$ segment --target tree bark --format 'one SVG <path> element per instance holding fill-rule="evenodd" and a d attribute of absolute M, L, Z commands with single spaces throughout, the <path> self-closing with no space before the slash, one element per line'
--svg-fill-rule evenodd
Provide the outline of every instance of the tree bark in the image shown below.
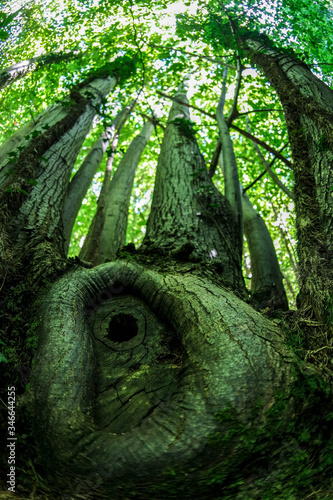
<path fill-rule="evenodd" d="M 2 194 L 1 207 L 3 211 L 3 217 L 0 228 L 1 240 L 2 273 L 6 273 L 6 268 L 14 266 L 14 260 L 20 261 L 22 265 L 28 263 L 36 280 L 43 274 L 64 256 L 63 243 L 59 244 L 63 237 L 61 214 L 64 205 L 68 183 L 73 165 L 96 112 L 96 107 L 100 105 L 103 98 L 116 85 L 116 79 L 108 77 L 92 81 L 79 91 L 72 91 L 70 99 L 50 109 L 34 129 L 28 138 L 23 138 L 28 144 L 16 159 L 15 163 L 5 163 L 2 168 L 8 174 L 1 184 Z M 49 248 L 49 258 L 45 259 L 45 247 Z M 11 220 L 10 232 L 8 228 L 8 220 Z M 51 260 L 55 261 L 51 267 Z"/>
<path fill-rule="evenodd" d="M 282 276 L 272 239 L 264 221 L 253 207 L 247 195 L 243 193 L 242 200 L 244 223 L 244 230 L 250 252 L 252 277 L 251 282 L 251 292 L 253 304 L 256 307 L 263 310 L 269 307 L 271 313 L 275 309 L 288 310 L 288 304 L 286 295 L 282 280 Z"/>
<path fill-rule="evenodd" d="M 331 159 L 333 147 L 333 91 L 313 74 L 305 64 L 256 40 L 248 39 L 245 44 L 253 55 L 253 61 L 262 70 L 277 92 L 284 110 L 294 162 L 295 189 L 294 189 L 298 246 L 300 293 L 298 297 L 298 304 L 304 314 L 326 326 L 331 325 L 333 288 L 333 242 L 332 219 L 333 203 L 332 194 L 333 176 L 331 166 Z M 327 343 L 326 331 L 323 342 Z"/>
<path fill-rule="evenodd" d="M 126 243 L 126 236 L 128 213 L 131 195 L 135 174 L 143 151 L 147 144 L 154 129 L 154 124 L 148 121 L 145 124 L 140 134 L 135 137 L 119 164 L 111 182 L 107 197 L 104 222 L 103 228 L 101 233 L 100 248 L 98 263 L 103 263 L 114 259 L 118 250 Z"/>
<path fill-rule="evenodd" d="M 114 138 L 117 129 L 123 125 L 132 109 L 132 106 L 127 106 L 115 117 L 110 126 L 107 127 L 101 136 L 97 139 L 87 155 L 79 169 L 76 173 L 69 185 L 62 217 L 64 226 L 65 248 L 65 255 L 67 255 L 71 234 L 75 220 L 82 203 L 82 201 L 92 181 L 94 175 L 110 143 Z"/>
<path fill-rule="evenodd" d="M 157 498 L 149 490 L 175 463 L 195 481 L 205 476 L 205 470 L 218 462 L 222 471 L 227 470 L 230 457 L 238 463 L 245 459 L 243 453 L 233 449 L 235 437 L 231 437 L 229 451 L 223 456 L 209 441 L 209 435 L 228 432 L 230 422 L 219 422 L 215 413 L 226 410 L 233 416 L 231 421 L 251 425 L 254 435 L 260 432 L 278 391 L 288 391 L 293 378 L 291 374 L 292 354 L 285 348 L 283 336 L 276 326 L 232 294 L 208 280 L 188 274 L 163 274 L 132 263 L 118 261 L 87 270 L 81 269 L 62 278 L 50 289 L 43 306 L 40 342 L 31 385 L 34 413 L 39 416 L 35 422 L 43 468 L 50 473 L 57 487 L 77 490 L 93 487 L 112 498 L 117 498 L 128 484 L 130 488 L 143 489 L 142 498 Z M 292 406 L 291 399 L 279 417 L 288 416 Z"/>
<path fill-rule="evenodd" d="M 222 91 L 216 112 L 217 123 L 219 130 L 219 135 L 222 147 L 221 154 L 225 184 L 224 196 L 229 202 L 234 212 L 238 231 L 238 237 L 237 248 L 239 248 L 240 254 L 240 260 L 242 257 L 243 233 L 243 226 L 242 203 L 240 185 L 235 154 L 227 122 L 224 116 L 224 109 L 226 90 L 226 86 L 225 82 L 226 78 L 226 71 Z M 237 95 L 234 107 L 233 113 L 237 113 Z"/>
<path fill-rule="evenodd" d="M 146 234 L 142 247 L 142 252 L 151 252 L 162 255 L 168 255 L 192 262 L 204 262 L 213 267 L 226 283 L 245 292 L 244 282 L 242 275 L 238 233 L 236 220 L 229 202 L 219 193 L 210 178 L 197 144 L 190 120 L 185 87 L 180 87 L 176 95 L 177 100 L 172 105 L 162 145 L 157 167 L 151 211 L 147 224 Z"/>

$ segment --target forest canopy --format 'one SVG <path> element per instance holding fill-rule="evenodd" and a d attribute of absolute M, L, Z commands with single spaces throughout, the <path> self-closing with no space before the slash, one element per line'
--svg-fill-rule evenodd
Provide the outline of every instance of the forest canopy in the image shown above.
<path fill-rule="evenodd" d="M 328 0 L 284 0 L 184 1 L 20 0 L 0 7 L 0 114 L 0 261 L 1 335 L 0 364 L 4 374 L 1 402 L 9 386 L 17 390 L 17 468 L 22 498 L 39 488 L 57 499 L 60 491 L 76 498 L 97 498 L 96 491 L 108 498 L 250 498 L 332 498 L 332 457 L 331 420 L 333 326 L 333 9 Z"/>
<path fill-rule="evenodd" d="M 151 202 L 157 159 L 173 95 L 185 74 L 189 85 L 188 94 L 192 125 L 208 169 L 211 165 L 218 133 L 215 111 L 222 90 L 223 72 L 227 67 L 225 114 L 231 112 L 236 91 L 238 111 L 230 130 L 237 161 L 239 179 L 255 209 L 262 215 L 271 234 L 284 278 L 290 305 L 294 306 L 297 292 L 295 233 L 294 227 L 293 180 L 290 145 L 281 104 L 274 88 L 253 65 L 248 54 L 240 49 L 232 39 L 230 19 L 237 25 L 238 34 L 248 34 L 298 58 L 328 85 L 332 86 L 333 50 L 333 13 L 329 2 L 300 0 L 213 2 L 131 1 L 121 3 L 112 1 L 42 1 L 5 4 L 1 13 L 1 41 L 2 69 L 13 67 L 9 79 L 2 74 L 3 82 L 0 130 L 1 142 L 52 104 L 60 101 L 71 89 L 99 71 L 114 71 L 121 77 L 115 90 L 108 95 L 97 113 L 90 131 L 77 158 L 73 174 L 77 171 L 91 146 L 120 110 L 132 100 L 138 98 L 138 102 L 121 131 L 113 165 L 113 174 L 127 148 L 147 118 L 159 107 L 159 117 L 148 146 L 144 150 L 135 179 L 131 198 L 126 240 L 139 246 L 143 239 Z M 102 184 L 109 148 L 84 199 L 73 230 L 68 256 L 78 255 L 96 208 L 96 203 Z M 250 288 L 251 271 L 248 248 L 244 241 L 244 275 Z M 217 164 L 213 179 L 216 186 L 223 191 L 223 172 Z M 242 61 L 242 79 L 237 89 L 237 57 Z M 23 70 L 14 66 L 26 61 Z M 265 164 L 271 166 L 272 176 L 268 173 Z M 252 142 L 251 135 L 262 142 Z"/>

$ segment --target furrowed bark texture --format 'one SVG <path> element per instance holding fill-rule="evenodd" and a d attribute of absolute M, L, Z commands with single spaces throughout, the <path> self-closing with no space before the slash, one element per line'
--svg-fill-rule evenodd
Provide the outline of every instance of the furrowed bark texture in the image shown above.
<path fill-rule="evenodd" d="M 94 175 L 110 143 L 114 138 L 117 129 L 122 121 L 126 119 L 132 107 L 127 106 L 115 117 L 110 126 L 106 128 L 102 135 L 97 140 L 92 147 L 83 162 L 81 166 L 70 183 L 68 188 L 62 217 L 64 226 L 65 248 L 65 254 L 67 255 L 71 234 L 75 220 L 85 195 L 92 181 Z"/>
<path fill-rule="evenodd" d="M 183 274 L 162 274 L 125 261 L 100 265 L 91 270 L 81 269 L 67 275 L 53 285 L 47 296 L 43 307 L 39 347 L 32 379 L 33 410 L 38 417 L 35 423 L 43 465 L 59 485 L 68 478 L 76 492 L 90 484 L 92 488 L 100 487 L 103 492 L 117 498 L 118 486 L 122 492 L 125 483 L 146 486 L 162 476 L 166 468 L 195 466 L 199 475 L 211 464 L 227 463 L 235 452 L 232 441 L 230 452 L 222 455 L 209 444 L 208 436 L 217 431 L 224 432 L 224 424 L 216 421 L 215 413 L 226 409 L 233 410 L 243 423 L 261 431 L 267 412 L 274 403 L 276 390 L 288 390 L 291 380 L 291 355 L 284 345 L 284 337 L 276 326 L 232 294 L 205 279 Z"/>
<path fill-rule="evenodd" d="M 264 221 L 253 207 L 247 195 L 244 192 L 242 199 L 244 226 L 244 230 L 250 252 L 252 277 L 251 282 L 251 291 L 253 304 L 259 309 L 264 309 L 272 304 L 272 308 L 285 310 L 289 308 L 286 295 L 282 280 L 282 276 L 272 239 Z"/>
<path fill-rule="evenodd" d="M 104 223 L 100 241 L 100 249 L 98 263 L 103 263 L 114 259 L 119 248 L 126 244 L 126 234 L 128 214 L 130 200 L 135 174 L 143 151 L 149 140 L 154 128 L 154 124 L 148 121 L 145 124 L 140 134 L 135 137 L 118 166 L 111 182 L 107 197 Z"/>
<path fill-rule="evenodd" d="M 326 323 L 331 322 L 332 314 L 333 282 L 333 195 L 332 191 L 333 179 L 332 163 L 333 159 L 333 91 L 315 76 L 311 72 L 307 66 L 285 54 L 280 53 L 254 40 L 247 40 L 247 44 L 253 54 L 253 62 L 257 64 L 277 91 L 284 109 L 294 161 L 295 191 L 294 189 L 298 246 L 300 291 L 298 299 L 299 306 L 316 320 Z"/>
<path fill-rule="evenodd" d="M 209 177 L 204 161 L 197 144 L 191 124 L 188 107 L 177 102 L 173 102 L 159 157 L 156 175 L 151 211 L 147 224 L 147 230 L 142 249 L 176 256 L 186 255 L 187 258 L 216 264 L 226 282 L 242 289 L 244 287 L 241 269 L 240 249 L 236 246 L 239 241 L 235 217 L 229 203 L 217 190 Z M 182 100 L 187 104 L 186 91 L 180 89 L 176 95 L 177 101 Z"/>
<path fill-rule="evenodd" d="M 71 172 L 77 155 L 103 97 L 114 87 L 117 79 L 110 77 L 93 81 L 79 92 L 71 92 L 72 100 L 56 106 L 44 115 L 37 138 L 32 138 L 13 166 L 13 172 L 2 185 L 3 191 L 2 203 L 4 215 L 1 229 L 7 244 L 2 250 L 3 262 L 8 264 L 12 256 L 19 255 L 22 263 L 28 262 L 36 276 L 43 273 L 46 267 L 50 267 L 50 261 L 45 256 L 61 261 L 64 255 L 63 244 L 59 247 L 62 237 L 62 223 L 61 216 Z M 6 225 L 10 218 L 10 232 Z M 88 92 L 88 99 L 84 96 Z"/>

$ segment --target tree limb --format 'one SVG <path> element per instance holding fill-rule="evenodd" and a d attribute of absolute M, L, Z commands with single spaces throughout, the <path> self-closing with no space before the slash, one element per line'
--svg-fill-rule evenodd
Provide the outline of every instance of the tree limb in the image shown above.
<path fill-rule="evenodd" d="M 273 112 L 271 111 L 283 112 L 283 109 L 268 108 L 264 108 L 262 109 L 256 109 L 244 112 L 240 112 L 238 113 L 238 117 L 240 116 L 247 115 L 251 113 L 264 112 Z"/>
<path fill-rule="evenodd" d="M 264 149 L 273 154 L 279 159 L 285 163 L 289 168 L 292 168 L 292 163 L 286 158 L 278 151 L 274 148 L 270 146 L 266 143 L 260 139 L 254 136 L 248 132 L 242 129 L 241 129 L 235 125 L 230 125 L 231 128 L 237 131 L 257 144 L 261 145 Z"/>
<path fill-rule="evenodd" d="M 259 157 L 261 162 L 265 169 L 265 170 L 269 175 L 273 181 L 289 198 L 294 199 L 294 196 L 292 192 L 282 183 L 278 177 L 273 171 L 271 168 L 271 165 L 267 162 L 265 158 L 261 152 L 259 147 L 256 143 L 252 141 L 254 147 Z M 247 125 L 248 131 L 250 134 L 250 124 L 248 116 L 247 117 Z"/>
<path fill-rule="evenodd" d="M 165 50 L 176 51 L 183 53 L 187 55 L 212 62 L 218 64 L 228 67 L 232 69 L 236 69 L 236 67 L 232 65 L 226 63 L 220 60 L 211 57 L 193 53 L 194 52 L 187 51 L 183 49 L 154 44 L 149 43 L 148 46 L 156 48 L 160 48 Z"/>
<path fill-rule="evenodd" d="M 292 168 L 292 163 L 286 158 L 278 151 L 260 139 L 256 137 L 244 130 L 233 124 L 229 126 L 244 136 L 251 140 L 257 144 L 261 145 L 264 149 L 273 154 L 290 168 Z M 190 108 L 194 109 L 207 116 L 215 120 L 216 120 L 216 114 L 207 112 L 201 108 L 187 103 L 185 104 L 181 102 L 175 98 L 161 91 L 157 91 L 158 94 L 166 98 L 185 105 Z M 217 164 L 218 156 L 216 156 L 214 151 L 213 157 L 215 161 L 216 158 L 216 164 L 212 161 L 210 167 L 210 171 L 214 172 Z"/>

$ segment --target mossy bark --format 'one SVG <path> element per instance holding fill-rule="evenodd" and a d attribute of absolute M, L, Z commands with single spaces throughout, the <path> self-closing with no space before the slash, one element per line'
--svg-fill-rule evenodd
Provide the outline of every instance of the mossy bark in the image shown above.
<path fill-rule="evenodd" d="M 253 62 L 262 70 L 277 92 L 283 106 L 293 157 L 293 168 L 295 179 L 294 193 L 296 214 L 296 224 L 298 245 L 300 293 L 298 299 L 298 306 L 309 319 L 319 322 L 325 330 L 325 344 L 329 346 L 332 339 L 333 261 L 333 242 L 332 238 L 333 202 L 332 190 L 333 180 L 332 168 L 333 142 L 333 91 L 313 74 L 307 66 L 298 60 L 254 40 L 247 40 L 246 44 L 252 54 Z M 316 342 L 309 341 L 309 346 L 315 348 Z"/>
<path fill-rule="evenodd" d="M 47 472 L 58 470 L 55 478 L 59 486 L 66 484 L 70 472 L 77 487 L 85 485 L 87 478 L 92 479 L 104 494 L 114 496 L 125 487 L 130 469 L 132 484 L 140 488 L 153 485 L 156 478 L 175 465 L 187 471 L 195 464 L 199 471 L 220 464 L 221 471 L 227 470 L 229 457 L 210 444 L 211 435 L 223 433 L 224 425 L 215 416 L 222 411 L 233 412 L 233 422 L 259 430 L 276 402 L 276 393 L 289 393 L 293 379 L 292 370 L 293 354 L 284 346 L 284 336 L 276 325 L 229 292 L 198 276 L 160 273 L 133 263 L 120 261 L 102 265 L 90 270 L 78 270 L 60 279 L 50 290 L 43 307 L 39 349 L 35 361 L 31 386 L 38 438 L 40 456 Z M 291 400 L 279 417 L 286 419 L 294 407 Z"/>

